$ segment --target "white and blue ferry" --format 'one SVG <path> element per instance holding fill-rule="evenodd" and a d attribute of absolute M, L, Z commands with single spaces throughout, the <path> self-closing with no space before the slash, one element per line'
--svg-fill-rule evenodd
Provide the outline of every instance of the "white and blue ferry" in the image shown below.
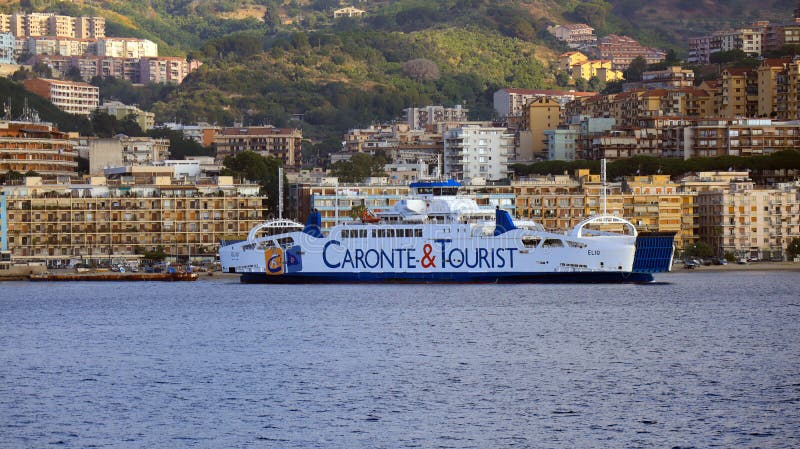
<path fill-rule="evenodd" d="M 263 223 L 250 231 L 247 240 L 221 247 L 220 258 L 224 272 L 241 274 L 241 282 L 276 283 L 390 282 L 425 283 L 501 283 L 588 282 L 593 283 L 648 282 L 653 280 L 652 272 L 669 271 L 672 264 L 674 234 L 641 236 L 630 222 L 612 215 L 598 215 L 586 219 L 564 233 L 548 232 L 535 222 L 514 220 L 506 210 L 480 208 L 473 199 L 458 194 L 459 184 L 455 181 L 411 183 L 411 194 L 386 211 L 363 214 L 360 220 L 338 224 L 326 233 L 322 233 L 320 212 L 313 210 L 305 226 L 289 220 L 279 220 Z"/>

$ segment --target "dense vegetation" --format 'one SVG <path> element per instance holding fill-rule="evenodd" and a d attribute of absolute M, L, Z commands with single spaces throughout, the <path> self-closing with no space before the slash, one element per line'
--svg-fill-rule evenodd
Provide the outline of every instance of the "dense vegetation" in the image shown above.
<path fill-rule="evenodd" d="M 662 0 L 658 6 L 632 0 L 396 0 L 356 3 L 367 11 L 366 18 L 333 20 L 331 12 L 341 4 L 332 0 L 175 0 L 66 2 L 54 0 L 22 0 L 0 4 L 5 13 L 22 10 L 49 11 L 72 15 L 101 15 L 107 18 L 107 35 L 144 37 L 157 42 L 162 55 L 182 55 L 201 60 L 205 65 L 178 86 L 135 86 L 119 80 L 93 79 L 104 99 L 118 99 L 155 112 L 157 121 L 206 122 L 227 125 L 235 123 L 301 127 L 316 144 L 348 129 L 391 120 L 401 115 L 403 108 L 428 104 L 465 105 L 473 119 L 492 119 L 492 92 L 501 87 L 538 88 L 567 87 L 568 80 L 547 66 L 565 47 L 547 32 L 547 26 L 568 21 L 588 22 L 597 28 L 600 35 L 614 32 L 631 35 L 646 44 L 673 48 L 682 53 L 686 36 L 733 24 L 753 14 L 750 5 L 740 0 L 697 2 Z M 790 11 L 794 3 L 786 0 L 767 0 L 758 4 L 760 17 L 769 18 Z M 608 86 L 596 81 L 578 83 L 579 89 L 618 89 L 617 85 Z M 72 124 L 65 129 L 76 129 L 86 125 Z"/>
<path fill-rule="evenodd" d="M 247 181 L 256 183 L 261 186 L 261 194 L 268 196 L 266 201 L 269 211 L 276 211 L 278 208 L 278 175 L 281 164 L 281 160 L 271 157 L 264 157 L 252 151 L 244 151 L 232 156 L 228 156 L 223 160 L 224 168 L 222 174 L 235 177 L 238 181 Z M 288 189 L 285 190 L 284 204 L 288 198 Z M 284 176 L 284 186 L 286 184 Z"/>
<path fill-rule="evenodd" d="M 510 85 L 531 88 L 552 87 L 554 79 L 534 56 L 535 50 L 533 44 L 483 29 L 445 28 L 408 33 L 362 30 L 337 33 L 296 33 L 272 36 L 248 33 L 209 42 L 202 49 L 203 55 L 209 62 L 187 78 L 182 87 L 152 107 L 158 119 L 168 118 L 188 123 L 198 121 L 286 126 L 293 114 L 302 114 L 304 123 L 292 124 L 304 128 L 306 135 L 321 138 L 332 133 L 339 134 L 348 128 L 392 119 L 402 114 L 404 108 L 416 105 L 437 104 L 462 104 L 471 110 L 473 117 L 487 119 L 492 116 L 491 95 L 498 87 Z M 428 61 L 438 69 L 438 76 L 422 76 L 410 70 L 407 62 L 422 59 Z M 257 47 L 257 42 L 269 49 L 265 52 L 246 51 Z"/>
<path fill-rule="evenodd" d="M 775 153 L 771 155 L 743 157 L 737 156 L 724 156 L 709 158 L 694 158 L 686 160 L 673 158 L 660 158 L 645 156 L 641 156 L 609 162 L 607 168 L 609 179 L 616 179 L 624 176 L 662 174 L 678 176 L 686 173 L 704 171 L 745 171 L 750 170 L 756 172 L 767 170 L 789 169 L 800 170 L 800 151 L 790 150 Z M 590 168 L 594 174 L 600 172 L 600 161 L 578 160 L 580 161 L 545 161 L 528 165 L 515 163 L 512 167 L 517 176 L 560 174 L 566 172 L 573 173 L 576 169 Z"/>

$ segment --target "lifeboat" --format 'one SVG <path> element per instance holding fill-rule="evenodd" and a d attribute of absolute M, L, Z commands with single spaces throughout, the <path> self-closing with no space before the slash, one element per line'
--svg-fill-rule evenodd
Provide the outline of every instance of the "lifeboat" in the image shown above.
<path fill-rule="evenodd" d="M 374 214 L 375 213 L 368 209 L 365 209 L 361 214 L 360 218 L 363 223 L 368 223 L 372 224 L 380 222 L 380 218 Z"/>

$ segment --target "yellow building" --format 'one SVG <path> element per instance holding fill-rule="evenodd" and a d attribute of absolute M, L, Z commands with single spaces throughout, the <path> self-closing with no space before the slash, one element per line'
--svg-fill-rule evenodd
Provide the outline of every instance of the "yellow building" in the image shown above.
<path fill-rule="evenodd" d="M 776 79 L 777 83 L 777 92 L 775 109 L 778 120 L 795 120 L 800 119 L 800 63 L 791 61 Z"/>
<path fill-rule="evenodd" d="M 581 78 L 588 80 L 593 77 L 597 77 L 605 82 L 623 79 L 622 71 L 617 70 L 613 70 L 611 60 L 588 60 L 574 64 L 570 68 L 570 72 L 573 78 Z"/>
<path fill-rule="evenodd" d="M 583 62 L 588 61 L 588 57 L 584 54 L 580 52 L 574 51 L 563 53 L 563 54 L 559 56 L 559 66 L 561 69 L 569 71 L 571 67 L 575 65 Z"/>
<path fill-rule="evenodd" d="M 531 148 L 519 148 L 518 160 L 522 160 L 531 161 L 540 158 L 546 159 L 548 151 L 547 140 L 544 134 L 545 130 L 551 130 L 556 129 L 561 121 L 561 107 L 559 103 L 553 99 L 548 97 L 539 97 L 530 101 L 526 106 L 525 128 L 531 132 Z"/>
<path fill-rule="evenodd" d="M 216 181 L 193 184 L 174 184 L 169 176 L 155 178 L 148 184 L 107 180 L 103 177 L 93 177 L 85 184 L 45 184 L 39 177 L 28 177 L 23 185 L 0 187 L 6 196 L 8 246 L 16 260 L 46 260 L 53 264 L 63 265 L 75 261 L 92 262 L 134 260 L 141 253 L 161 248 L 172 257 L 197 260 L 213 260 L 221 240 L 245 239 L 251 228 L 264 220 L 267 214 L 264 197 L 259 194 L 259 185 L 235 185 L 231 177 L 218 177 Z"/>
<path fill-rule="evenodd" d="M 706 191 L 698 194 L 698 213 L 700 221 L 700 234 L 703 240 L 710 244 L 720 257 L 728 252 L 738 258 L 750 258 L 780 260 L 785 260 L 785 249 L 791 240 L 800 236 L 800 203 L 798 199 L 798 188 L 796 184 L 784 184 L 770 189 L 756 188 L 751 181 L 732 182 L 727 189 Z"/>
<path fill-rule="evenodd" d="M 777 99 L 777 77 L 783 72 L 790 61 L 783 59 L 764 59 L 757 70 L 758 88 L 758 108 L 757 113 L 759 117 L 769 117 L 776 113 Z"/>
<path fill-rule="evenodd" d="M 696 214 L 694 200 L 695 194 L 682 192 L 679 184 L 671 181 L 669 175 L 651 175 L 649 176 L 636 176 L 626 180 L 628 187 L 627 192 L 624 196 L 625 211 L 624 216 L 631 220 L 639 231 L 666 232 L 676 232 L 675 243 L 676 248 L 684 248 L 696 242 L 697 236 Z"/>
<path fill-rule="evenodd" d="M 675 243 L 677 248 L 684 248 L 697 240 L 694 193 L 681 192 L 679 184 L 672 182 L 668 175 L 635 176 L 622 183 L 607 183 L 606 212 L 624 218 L 634 224 L 639 232 L 676 232 Z M 574 177 L 566 175 L 547 176 L 518 180 L 512 183 L 516 197 L 517 212 L 520 217 L 529 218 L 541 224 L 545 229 L 562 231 L 571 228 L 588 216 L 603 213 L 602 183 L 599 175 L 590 173 L 588 169 L 577 170 Z"/>
<path fill-rule="evenodd" d="M 720 96 L 720 102 L 718 115 L 722 117 L 754 117 L 758 109 L 758 83 L 757 72 L 751 69 L 737 68 L 730 68 L 723 70 L 721 78 L 721 88 L 718 92 Z"/>

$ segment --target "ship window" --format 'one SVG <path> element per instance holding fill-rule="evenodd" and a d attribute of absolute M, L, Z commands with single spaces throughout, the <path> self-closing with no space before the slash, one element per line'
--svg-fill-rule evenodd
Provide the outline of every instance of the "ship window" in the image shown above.
<path fill-rule="evenodd" d="M 537 237 L 527 236 L 523 236 L 522 239 L 523 246 L 527 248 L 533 248 L 537 247 L 541 239 Z"/>
<path fill-rule="evenodd" d="M 283 238 L 277 239 L 277 242 L 279 246 L 283 247 L 287 247 L 292 246 L 294 242 L 292 237 L 285 237 Z"/>
<path fill-rule="evenodd" d="M 567 241 L 567 243 L 569 247 L 580 248 L 585 248 L 587 245 L 584 243 L 577 242 L 571 241 Z"/>
<path fill-rule="evenodd" d="M 262 250 L 267 248 L 274 247 L 275 245 L 273 241 L 271 240 L 267 240 L 259 243 L 258 248 Z"/>
<path fill-rule="evenodd" d="M 422 229 L 414 229 L 414 236 L 417 237 L 421 237 L 423 236 L 423 232 Z"/>
<path fill-rule="evenodd" d="M 391 238 L 395 237 L 395 229 L 387 229 L 385 230 L 386 234 L 385 237 Z"/>
<path fill-rule="evenodd" d="M 562 247 L 564 246 L 562 241 L 558 239 L 546 239 L 543 244 L 542 247 Z"/>

